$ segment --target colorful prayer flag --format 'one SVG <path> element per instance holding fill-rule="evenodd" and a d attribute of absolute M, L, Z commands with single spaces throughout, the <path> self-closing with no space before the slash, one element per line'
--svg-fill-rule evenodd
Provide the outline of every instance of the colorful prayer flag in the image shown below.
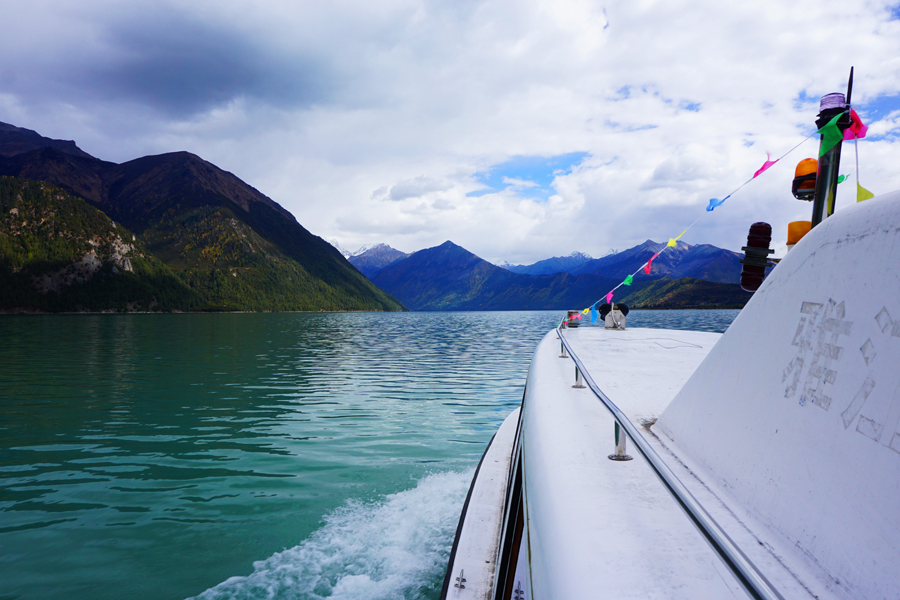
<path fill-rule="evenodd" d="M 659 254 L 660 253 L 655 253 L 647 262 L 645 266 L 644 267 L 644 272 L 649 275 L 651 271 L 651 266 L 652 262 Z"/>
<path fill-rule="evenodd" d="M 730 195 L 720 200 L 715 198 L 710 199 L 709 204 L 705 211 L 711 212 L 717 207 L 724 203 L 730 196 Z"/>
<path fill-rule="evenodd" d="M 861 202 L 874 197 L 873 193 L 863 187 L 857 182 L 857 202 Z"/>
<path fill-rule="evenodd" d="M 613 292 L 611 290 L 606 296 L 606 303 L 609 304 L 610 304 L 613 296 Z"/>
<path fill-rule="evenodd" d="M 624 279 L 623 284 L 629 286 L 632 284 L 633 280 L 633 275 L 629 275 Z"/>
<path fill-rule="evenodd" d="M 755 172 L 752 178 L 755 178 L 773 165 L 778 162 L 779 158 L 774 161 L 769 160 L 770 155 L 767 151 L 767 158 L 763 165 Z"/>
<path fill-rule="evenodd" d="M 827 152 L 843 139 L 843 133 L 837 125 L 837 121 L 845 113 L 840 113 L 833 118 L 825 125 L 817 131 L 822 137 L 819 153 L 819 158 Z"/>
<path fill-rule="evenodd" d="M 850 112 L 851 120 L 851 125 L 843 133 L 843 140 L 861 139 L 865 137 L 868 129 L 868 126 L 863 123 L 855 110 L 851 108 Z"/>
<path fill-rule="evenodd" d="M 591 323 L 596 323 L 599 314 L 597 310 L 596 309 L 596 304 L 591 307 L 590 311 L 591 317 Z"/>
<path fill-rule="evenodd" d="M 687 229 L 683 230 L 678 236 L 674 238 L 670 238 L 668 243 L 667 246 L 670 247 L 676 247 L 678 239 L 684 235 L 685 232 L 686 234 Z"/>
<path fill-rule="evenodd" d="M 586 308 L 582 311 L 582 315 L 583 314 L 587 315 L 589 313 L 590 309 L 591 308 Z"/>

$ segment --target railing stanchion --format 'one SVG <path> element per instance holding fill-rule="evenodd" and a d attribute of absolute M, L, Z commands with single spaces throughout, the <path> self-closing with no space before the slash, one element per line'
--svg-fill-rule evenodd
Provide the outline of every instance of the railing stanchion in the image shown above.
<path fill-rule="evenodd" d="M 752 598 L 763 600 L 785 600 L 782 596 L 689 491 L 646 440 L 627 416 L 599 388 L 567 342 L 560 327 L 557 331 L 563 348 L 561 358 L 564 358 L 567 350 L 576 366 L 576 377 L 582 377 L 594 394 L 610 412 L 616 421 L 616 427 L 621 435 L 617 437 L 617 455 L 619 441 L 621 438 L 623 453 L 626 434 L 630 436 L 638 450 L 661 481 L 708 542 L 735 576 Z"/>
<path fill-rule="evenodd" d="M 575 371 L 575 385 L 571 386 L 574 388 L 583 388 L 587 387 L 583 384 L 583 378 L 580 370 L 576 364 Z"/>
<path fill-rule="evenodd" d="M 621 429 L 619 423 L 616 421 L 614 425 L 615 453 L 607 456 L 610 460 L 619 461 L 628 461 L 633 460 L 631 456 L 627 454 L 627 435 L 624 430 Z"/>

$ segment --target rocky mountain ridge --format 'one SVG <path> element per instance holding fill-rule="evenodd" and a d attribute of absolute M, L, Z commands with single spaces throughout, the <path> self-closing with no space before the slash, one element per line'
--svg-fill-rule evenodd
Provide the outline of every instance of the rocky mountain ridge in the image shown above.
<path fill-rule="evenodd" d="M 437 247 L 420 250 L 381 269 L 372 278 L 375 283 L 413 310 L 561 310 L 585 308 L 592 304 L 623 280 L 594 273 L 572 274 L 532 275 L 512 272 L 492 264 L 448 240 Z M 741 307 L 751 297 L 737 285 L 686 278 L 671 279 L 658 276 L 638 278 L 630 285 L 618 289 L 616 301 L 633 302 L 635 308 L 726 308 Z"/>
<path fill-rule="evenodd" d="M 671 249 L 664 243 L 648 240 L 643 243 L 623 251 L 612 253 L 600 258 L 593 258 L 584 253 L 574 252 L 568 256 L 545 259 L 530 265 L 512 265 L 505 263 L 496 266 L 515 273 L 534 275 L 553 275 L 564 272 L 572 275 L 593 274 L 620 280 L 633 273 L 655 254 L 660 253 L 652 265 L 653 276 L 666 276 L 673 279 L 688 278 L 720 283 L 738 283 L 740 279 L 741 263 L 741 254 L 706 244 L 690 245 L 680 241 Z M 396 250 L 384 243 L 365 246 L 348 259 L 370 279 L 381 270 L 411 255 Z"/>
<path fill-rule="evenodd" d="M 200 305 L 200 298 L 160 261 L 151 255 L 136 236 L 81 199 L 47 183 L 0 177 L 0 310 L 37 311 L 184 310 Z"/>
<path fill-rule="evenodd" d="M 200 308 L 210 310 L 400 310 L 403 306 L 370 282 L 327 242 L 305 230 L 287 210 L 237 177 L 186 151 L 145 157 L 119 164 L 103 161 L 82 152 L 24 129 L 4 124 L 0 129 L 0 174 L 24 180 L 47 182 L 84 200 L 147 244 L 146 248 L 202 299 Z"/>

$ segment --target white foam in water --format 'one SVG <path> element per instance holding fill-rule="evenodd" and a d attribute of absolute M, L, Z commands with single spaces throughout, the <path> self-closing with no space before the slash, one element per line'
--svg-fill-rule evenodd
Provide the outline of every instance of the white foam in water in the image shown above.
<path fill-rule="evenodd" d="M 420 480 L 416 488 L 393 494 L 373 503 L 352 501 L 325 517 L 326 524 L 299 545 L 254 563 L 254 572 L 247 577 L 232 577 L 199 595 L 198 600 L 246 599 L 316 599 L 323 598 L 363 600 L 437 598 L 460 513 L 474 471 L 464 473 L 450 472 L 430 475 Z"/>

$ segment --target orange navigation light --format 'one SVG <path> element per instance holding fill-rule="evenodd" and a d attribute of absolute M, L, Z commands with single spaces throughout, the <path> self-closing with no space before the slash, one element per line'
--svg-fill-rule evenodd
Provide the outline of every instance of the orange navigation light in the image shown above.
<path fill-rule="evenodd" d="M 792 192 L 796 199 L 812 201 L 814 197 L 816 184 L 816 176 L 818 168 L 818 160 L 809 158 L 800 161 L 797 165 L 795 171 L 795 176 L 792 186 Z"/>
<path fill-rule="evenodd" d="M 789 250 L 791 248 L 811 230 L 811 221 L 796 221 L 788 223 L 787 245 Z"/>

